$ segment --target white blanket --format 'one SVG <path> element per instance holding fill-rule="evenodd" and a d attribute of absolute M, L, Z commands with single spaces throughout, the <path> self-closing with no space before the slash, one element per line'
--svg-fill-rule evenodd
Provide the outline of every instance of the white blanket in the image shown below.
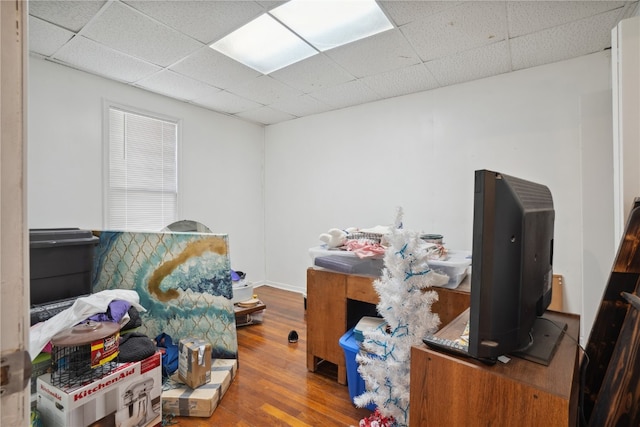
<path fill-rule="evenodd" d="M 128 302 L 140 312 L 147 311 L 139 303 L 139 296 L 137 292 L 133 290 L 116 289 L 112 290 L 106 290 L 84 297 L 78 298 L 71 307 L 61 312 L 44 322 L 33 325 L 30 329 L 30 345 L 29 349 L 32 362 L 52 338 L 58 333 L 72 327 L 93 315 L 106 312 L 110 303 L 114 300 L 123 300 Z"/>

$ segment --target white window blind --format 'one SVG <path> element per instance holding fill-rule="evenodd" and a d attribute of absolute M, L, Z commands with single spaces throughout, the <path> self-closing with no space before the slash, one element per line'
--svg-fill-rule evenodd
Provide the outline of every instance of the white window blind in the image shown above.
<path fill-rule="evenodd" d="M 108 167 L 106 207 L 106 228 L 113 230 L 142 231 L 160 230 L 177 220 L 177 123 L 109 107 L 108 146 Z"/>

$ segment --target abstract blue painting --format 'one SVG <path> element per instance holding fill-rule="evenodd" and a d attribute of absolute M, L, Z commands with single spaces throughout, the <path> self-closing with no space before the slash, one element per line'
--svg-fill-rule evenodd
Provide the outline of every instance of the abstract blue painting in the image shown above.
<path fill-rule="evenodd" d="M 195 337 L 208 340 L 212 344 L 214 358 L 237 358 L 237 339 L 234 310 L 232 300 L 232 286 L 227 235 L 210 233 L 132 232 L 94 231 L 100 240 L 96 248 L 93 276 L 93 292 L 111 289 L 131 289 L 137 291 L 141 305 L 147 310 L 141 314 L 142 325 L 138 330 L 152 338 L 164 333 L 170 335 L 176 343 L 182 338 Z"/>

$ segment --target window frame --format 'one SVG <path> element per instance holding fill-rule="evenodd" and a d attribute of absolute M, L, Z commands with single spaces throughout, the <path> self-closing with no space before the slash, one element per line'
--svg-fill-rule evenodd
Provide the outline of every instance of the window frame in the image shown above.
<path fill-rule="evenodd" d="M 109 220 L 110 162 L 110 113 L 111 109 L 115 109 L 124 112 L 172 123 L 176 125 L 176 220 L 182 217 L 181 211 L 182 203 L 181 179 L 182 167 L 181 161 L 182 157 L 181 152 L 182 142 L 182 119 L 135 107 L 104 99 L 103 101 L 102 140 L 102 151 L 103 155 L 102 168 L 102 198 L 103 202 L 102 211 L 102 224 L 104 230 L 131 231 L 141 232 L 146 231 L 158 232 L 159 230 L 145 229 L 147 230 L 121 229 L 116 229 L 108 224 Z"/>

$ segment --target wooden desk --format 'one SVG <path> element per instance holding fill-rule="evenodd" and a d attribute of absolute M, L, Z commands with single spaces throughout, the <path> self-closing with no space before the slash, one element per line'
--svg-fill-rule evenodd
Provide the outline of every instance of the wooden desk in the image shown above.
<path fill-rule="evenodd" d="M 361 316 L 356 309 L 348 309 L 350 301 L 357 301 L 374 305 L 378 303 L 378 296 L 372 285 L 376 277 L 351 275 L 319 269 L 309 268 L 307 274 L 307 367 L 309 371 L 315 372 L 320 361 L 326 361 L 337 365 L 338 371 L 337 381 L 341 384 L 346 384 L 346 364 L 344 351 L 339 344 L 339 340 L 346 331 L 355 325 Z M 442 326 L 447 324 L 470 306 L 470 285 L 467 277 L 456 289 L 432 288 L 438 292 L 439 301 L 433 304 L 432 311 L 439 314 Z"/>
<path fill-rule="evenodd" d="M 579 385 L 579 355 L 577 343 L 569 337 L 579 338 L 579 316 L 547 311 L 545 316 L 566 322 L 568 329 L 548 367 L 515 357 L 507 364 L 498 363 L 491 367 L 472 359 L 455 357 L 434 351 L 423 345 L 412 347 L 410 377 L 410 425 L 423 426 L 536 426 L 576 426 Z"/>

